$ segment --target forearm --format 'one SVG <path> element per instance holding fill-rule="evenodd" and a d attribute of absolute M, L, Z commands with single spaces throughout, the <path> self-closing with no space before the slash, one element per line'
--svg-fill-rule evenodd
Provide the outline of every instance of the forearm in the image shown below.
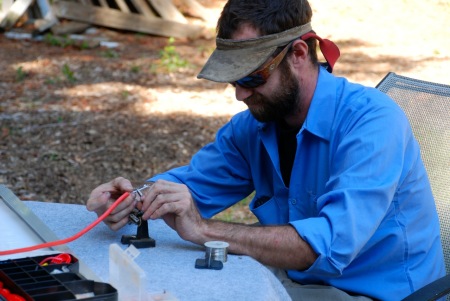
<path fill-rule="evenodd" d="M 229 243 L 229 252 L 251 256 L 263 264 L 279 268 L 290 269 L 304 270 L 310 267 L 317 257 L 317 256 L 310 246 L 301 238 L 293 227 L 289 225 L 279 226 L 259 226 L 230 223 L 214 220 L 206 220 L 201 234 L 202 240 L 206 241 L 215 240 L 225 241 Z"/>

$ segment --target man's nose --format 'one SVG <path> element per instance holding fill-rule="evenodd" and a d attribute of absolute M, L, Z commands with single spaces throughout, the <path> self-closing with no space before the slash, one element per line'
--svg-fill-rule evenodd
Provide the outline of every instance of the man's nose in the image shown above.
<path fill-rule="evenodd" d="M 244 88 L 238 85 L 236 85 L 235 90 L 236 99 L 240 101 L 242 101 L 249 97 L 253 94 L 253 89 Z"/>

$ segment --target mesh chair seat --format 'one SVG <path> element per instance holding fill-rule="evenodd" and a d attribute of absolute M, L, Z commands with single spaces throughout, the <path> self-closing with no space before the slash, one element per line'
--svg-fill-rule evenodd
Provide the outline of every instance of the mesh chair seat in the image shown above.
<path fill-rule="evenodd" d="M 421 155 L 428 174 L 440 221 L 441 229 L 441 239 L 444 251 L 444 256 L 448 275 L 430 285 L 434 289 L 431 293 L 433 297 L 427 297 L 419 290 L 404 300 L 434 300 L 450 292 L 450 86 L 408 78 L 391 72 L 377 85 L 378 89 L 387 94 L 400 105 L 409 119 L 413 132 L 421 147 Z"/>

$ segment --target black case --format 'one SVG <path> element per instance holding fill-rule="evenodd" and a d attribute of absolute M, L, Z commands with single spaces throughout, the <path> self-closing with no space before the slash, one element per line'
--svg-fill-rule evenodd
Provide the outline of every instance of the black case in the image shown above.
<path fill-rule="evenodd" d="M 72 259 L 70 264 L 51 264 L 44 266 L 38 264 L 47 258 L 55 255 L 44 255 L 46 256 L 29 257 L 0 261 L 0 281 L 10 292 L 21 296 L 28 301 L 56 301 L 77 300 L 76 295 L 89 294 L 83 300 L 94 301 L 118 301 L 118 291 L 108 283 L 97 282 L 84 278 L 79 272 L 79 268 L 78 259 L 72 255 L 70 255 Z"/>

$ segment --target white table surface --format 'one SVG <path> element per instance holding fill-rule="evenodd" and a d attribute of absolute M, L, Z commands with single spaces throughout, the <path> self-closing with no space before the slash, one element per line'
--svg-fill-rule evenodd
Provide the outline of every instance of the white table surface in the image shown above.
<path fill-rule="evenodd" d="M 194 269 L 196 259 L 205 257 L 205 248 L 183 240 L 169 227 L 161 220 L 149 221 L 149 236 L 156 240 L 156 248 L 139 249 L 140 254 L 134 261 L 145 271 L 147 281 L 146 285 L 148 293 L 157 293 L 168 292 L 178 300 L 200 301 L 205 300 L 291 300 L 286 291 L 276 278 L 267 268 L 248 256 L 228 255 L 228 259 L 222 270 Z M 114 243 L 119 244 L 123 249 L 127 248 L 119 242 L 122 235 L 136 235 L 136 226 L 128 225 L 116 232 L 111 231 L 105 224 L 101 223 L 93 229 L 78 239 L 68 244 L 74 255 L 91 269 L 103 282 L 108 282 L 109 276 L 109 246 Z M 37 216 L 61 239 L 67 238 L 77 233 L 98 218 L 95 213 L 87 211 L 84 205 L 62 204 L 26 201 L 26 205 Z"/>

